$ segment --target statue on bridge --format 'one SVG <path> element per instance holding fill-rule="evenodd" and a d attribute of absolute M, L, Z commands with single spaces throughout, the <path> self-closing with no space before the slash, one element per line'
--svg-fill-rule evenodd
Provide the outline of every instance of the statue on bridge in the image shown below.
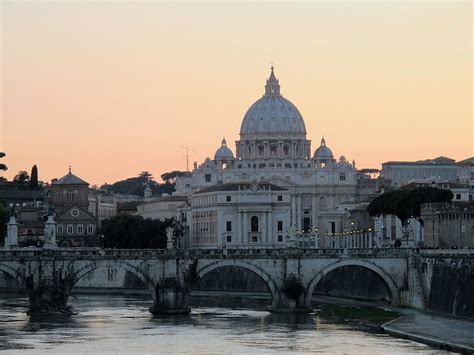
<path fill-rule="evenodd" d="M 45 234 L 45 242 L 43 248 L 46 249 L 52 249 L 57 248 L 56 237 L 56 223 L 53 218 L 53 216 L 48 216 L 48 220 L 45 223 L 44 236 Z"/>
<path fill-rule="evenodd" d="M 15 248 L 18 247 L 18 224 L 14 216 L 12 216 L 7 224 L 7 235 L 5 239 L 4 246 L 5 249 Z"/>

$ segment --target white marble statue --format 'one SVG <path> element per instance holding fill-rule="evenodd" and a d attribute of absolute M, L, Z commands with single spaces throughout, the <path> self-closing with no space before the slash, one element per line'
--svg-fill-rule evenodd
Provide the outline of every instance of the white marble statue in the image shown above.
<path fill-rule="evenodd" d="M 56 238 L 56 223 L 53 218 L 53 216 L 48 216 L 48 220 L 45 223 L 44 236 L 45 234 L 45 242 L 43 248 L 48 249 L 53 249 L 57 247 Z"/>
<path fill-rule="evenodd" d="M 7 235 L 5 240 L 4 247 L 6 249 L 18 247 L 18 225 L 15 219 L 16 218 L 12 216 L 7 224 Z"/>

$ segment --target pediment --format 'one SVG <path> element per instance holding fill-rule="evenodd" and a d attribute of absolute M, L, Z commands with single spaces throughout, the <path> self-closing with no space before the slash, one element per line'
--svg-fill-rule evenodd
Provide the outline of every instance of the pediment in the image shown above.
<path fill-rule="evenodd" d="M 262 181 L 262 182 L 269 183 L 282 187 L 293 186 L 295 186 L 295 184 L 289 180 L 281 177 L 279 176 L 275 176 L 271 177 Z"/>
<path fill-rule="evenodd" d="M 91 213 L 84 209 L 80 207 L 74 206 L 72 206 L 54 218 L 57 220 L 86 220 L 95 221 L 96 219 Z"/>

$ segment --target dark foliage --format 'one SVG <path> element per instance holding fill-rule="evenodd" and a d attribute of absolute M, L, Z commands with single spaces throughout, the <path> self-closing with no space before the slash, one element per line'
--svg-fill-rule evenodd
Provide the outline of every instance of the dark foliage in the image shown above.
<path fill-rule="evenodd" d="M 13 181 L 18 183 L 21 184 L 27 184 L 30 179 L 30 177 L 26 171 L 19 171 L 15 176 L 13 179 Z"/>
<path fill-rule="evenodd" d="M 186 174 L 188 172 L 184 171 L 180 171 L 176 170 L 175 171 L 167 172 L 161 175 L 161 179 L 167 183 L 175 184 L 177 178 Z"/>
<path fill-rule="evenodd" d="M 4 201 L 0 201 L 0 247 L 3 246 L 4 240 L 5 237 L 7 232 L 7 228 L 6 223 L 8 223 L 10 215 L 9 209 L 8 209 L 6 204 Z"/>
<path fill-rule="evenodd" d="M 0 171 L 4 171 L 8 170 L 7 166 L 5 164 L 1 163 L 0 164 Z M 6 156 L 7 155 L 3 152 L 0 152 L 0 158 L 2 158 Z"/>
<path fill-rule="evenodd" d="M 390 214 L 396 215 L 405 227 L 408 219 L 412 217 L 423 222 L 420 217 L 420 207 L 422 203 L 443 202 L 450 202 L 453 197 L 453 193 L 449 190 L 430 187 L 419 187 L 421 188 L 409 189 L 403 189 L 386 192 L 372 201 L 367 208 L 367 210 L 371 216 L 389 215 Z"/>
<path fill-rule="evenodd" d="M 175 224 L 175 219 L 167 219 L 163 221 L 148 219 L 144 219 L 140 216 L 126 215 L 119 215 L 110 219 L 104 220 L 102 224 L 101 232 L 104 236 L 104 248 L 111 248 L 140 249 L 162 249 L 166 248 L 167 237 L 166 234 L 166 229 Z M 178 230 L 177 234 L 181 233 Z"/>
<path fill-rule="evenodd" d="M 151 189 L 154 194 L 172 193 L 174 190 L 174 183 L 167 182 L 162 184 L 157 183 L 153 178 L 151 174 L 145 171 L 141 173 L 140 172 L 139 176 L 130 178 L 116 182 L 110 185 L 108 184 L 102 185 L 100 188 L 109 192 L 123 194 L 128 194 L 142 196 L 147 184 L 149 185 Z"/>
<path fill-rule="evenodd" d="M 30 181 L 30 189 L 36 189 L 38 186 L 38 170 L 36 165 L 35 164 L 32 168 L 31 172 Z"/>
<path fill-rule="evenodd" d="M 288 298 L 292 300 L 297 300 L 304 291 L 304 287 L 301 282 L 295 278 L 288 278 L 285 282 L 283 286 L 283 291 Z"/>

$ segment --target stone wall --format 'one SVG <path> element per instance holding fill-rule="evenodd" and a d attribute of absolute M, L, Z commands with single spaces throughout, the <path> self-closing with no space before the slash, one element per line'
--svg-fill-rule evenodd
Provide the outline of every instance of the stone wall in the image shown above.
<path fill-rule="evenodd" d="M 467 259 L 455 259 L 437 260 L 432 266 L 432 272 L 428 305 L 428 310 L 459 316 L 474 318 L 474 260 L 466 258 Z"/>

